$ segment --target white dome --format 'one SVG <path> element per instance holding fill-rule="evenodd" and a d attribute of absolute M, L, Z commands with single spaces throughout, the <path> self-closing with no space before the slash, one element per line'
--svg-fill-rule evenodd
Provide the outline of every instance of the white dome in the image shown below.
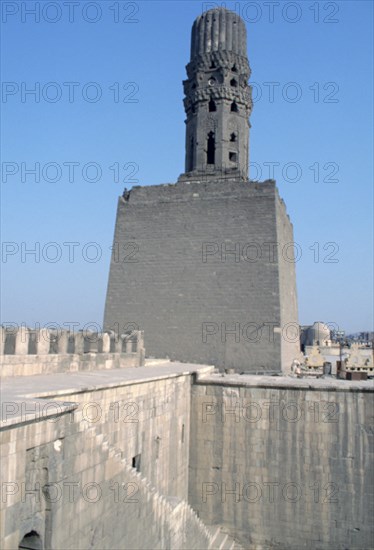
<path fill-rule="evenodd" d="M 313 343 L 319 343 L 321 346 L 325 341 L 329 341 L 331 338 L 330 330 L 328 326 L 322 322 L 315 322 L 311 328 L 310 331 L 310 336 Z"/>

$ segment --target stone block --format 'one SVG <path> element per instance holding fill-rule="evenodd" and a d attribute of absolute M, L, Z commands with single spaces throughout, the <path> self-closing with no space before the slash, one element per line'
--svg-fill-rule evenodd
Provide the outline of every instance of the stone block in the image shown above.
<path fill-rule="evenodd" d="M 22 326 L 17 330 L 15 338 L 15 355 L 27 355 L 28 353 L 29 337 L 29 332 L 27 328 Z"/>
<path fill-rule="evenodd" d="M 37 355 L 45 355 L 49 354 L 50 350 L 51 340 L 52 336 L 49 330 L 45 328 L 43 328 L 38 331 L 37 330 L 36 339 L 36 351 Z"/>

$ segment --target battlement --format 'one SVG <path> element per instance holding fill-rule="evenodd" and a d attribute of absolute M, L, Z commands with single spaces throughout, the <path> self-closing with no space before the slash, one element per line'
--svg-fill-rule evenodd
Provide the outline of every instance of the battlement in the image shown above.
<path fill-rule="evenodd" d="M 114 332 L 97 333 L 84 331 L 74 332 L 59 330 L 49 330 L 45 328 L 33 330 L 23 326 L 17 329 L 0 327 L 1 376 L 26 376 L 40 374 L 47 374 L 85 371 L 143 366 L 145 357 L 144 342 L 144 333 L 140 331 L 133 331 L 119 335 Z"/>

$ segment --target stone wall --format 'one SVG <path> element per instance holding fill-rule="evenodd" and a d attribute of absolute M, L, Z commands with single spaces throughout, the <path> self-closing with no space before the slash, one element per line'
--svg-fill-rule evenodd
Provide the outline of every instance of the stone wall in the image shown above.
<path fill-rule="evenodd" d="M 73 333 L 63 332 L 55 333 L 45 330 L 33 331 L 23 327 L 17 330 L 0 328 L 0 339 L 2 343 L 0 357 L 1 361 L 0 376 L 26 376 L 44 374 L 63 373 L 143 366 L 145 357 L 144 344 L 144 337 L 142 331 L 137 331 L 119 336 L 113 333 L 98 334 L 94 333 Z"/>
<path fill-rule="evenodd" d="M 233 376 L 231 382 L 217 377 L 209 377 L 209 381 L 202 380 L 192 388 L 191 444 L 190 451 L 190 503 L 207 525 L 223 524 L 231 534 L 236 534 L 244 547 L 258 550 L 274 548 L 298 550 L 303 548 L 312 550 L 360 550 L 372 548 L 374 539 L 372 520 L 374 501 L 372 477 L 373 465 L 373 387 L 371 383 L 327 382 L 323 380 L 291 383 L 266 380 L 246 382 L 239 376 Z"/>
<path fill-rule="evenodd" d="M 295 268 L 297 263 L 299 250 L 294 247 L 293 228 L 286 211 L 284 202 L 279 197 L 276 202 L 277 238 L 277 258 L 279 270 L 279 284 L 281 329 L 281 360 L 283 367 L 283 372 L 289 373 L 293 360 L 298 358 L 300 354 L 300 334 L 298 320 L 297 291 L 296 282 L 296 273 Z"/>
<path fill-rule="evenodd" d="M 58 391 L 52 389 L 46 401 L 46 413 L 38 417 L 11 419 L 9 427 L 5 421 L 1 430 L 1 523 L 0 546 L 5 550 L 18 549 L 18 544 L 27 533 L 37 533 L 42 540 L 43 548 L 61 548 L 75 550 L 125 548 L 141 549 L 190 548 L 210 548 L 213 538 L 187 503 L 189 438 L 190 393 L 190 376 L 179 376 L 168 379 L 109 387 L 98 387 L 92 391 L 64 394 L 64 406 L 59 414 L 54 414 L 50 403 L 58 403 Z M 70 410 L 65 410 L 68 400 L 72 403 Z"/>
<path fill-rule="evenodd" d="M 7 396 L 1 428 L 1 513 L 0 546 L 6 550 L 16 549 L 26 533 L 39 533 L 45 549 L 174 548 L 217 548 L 213 534 L 220 526 L 247 549 L 363 550 L 372 546 L 373 487 L 370 476 L 373 468 L 373 383 L 327 379 L 313 380 L 214 374 L 211 368 L 169 363 L 165 366 L 96 373 L 57 374 L 30 378 L 4 379 L 2 391 Z"/>
<path fill-rule="evenodd" d="M 76 414 L 77 419 L 92 418 L 91 424 L 104 436 L 110 444 L 120 449 L 124 458 L 131 464 L 134 457 L 140 455 L 140 468 L 143 475 L 164 494 L 186 499 L 188 495 L 188 467 L 190 408 L 190 376 L 180 377 L 150 382 L 138 383 L 98 390 L 94 392 L 74 393 L 63 397 L 79 404 Z"/>
<path fill-rule="evenodd" d="M 37 356 L 23 355 L 4 356 L 1 360 L 1 376 L 28 376 L 41 374 L 64 373 L 62 372 L 71 373 L 81 371 L 86 371 L 116 368 L 127 368 L 140 366 L 138 353 L 106 353 L 100 354 L 89 353 L 82 355 L 71 354 L 61 355 L 53 355 Z"/>
<path fill-rule="evenodd" d="M 296 301 L 294 265 L 284 261 L 281 268 L 277 252 L 271 253 L 279 238 L 292 238 L 292 229 L 273 181 L 254 183 L 235 181 L 214 181 L 209 180 L 171 185 L 132 188 L 129 197 L 119 199 L 112 260 L 106 304 L 104 326 L 108 331 L 114 326 L 125 326 L 132 322 L 145 332 L 147 355 L 191 362 L 213 364 L 221 368 L 233 367 L 240 371 L 253 372 L 266 370 L 279 372 L 282 368 L 289 368 L 294 354 L 295 343 L 282 339 L 282 319 L 294 318 Z"/>

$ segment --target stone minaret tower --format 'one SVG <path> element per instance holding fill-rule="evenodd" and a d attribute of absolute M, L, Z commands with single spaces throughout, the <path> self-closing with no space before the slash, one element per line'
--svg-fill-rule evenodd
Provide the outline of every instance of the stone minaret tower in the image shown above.
<path fill-rule="evenodd" d="M 191 59 L 187 67 L 188 80 L 184 81 L 186 118 L 186 167 L 177 184 L 136 186 L 119 198 L 104 322 L 105 329 L 125 333 L 131 328 L 144 329 L 146 353 L 151 357 L 214 365 L 220 369 L 233 368 L 239 372 L 287 373 L 299 353 L 299 340 L 287 338 L 289 327 L 298 327 L 295 264 L 283 255 L 293 241 L 293 231 L 284 203 L 280 198 L 274 181 L 256 182 L 248 180 L 249 117 L 252 109 L 251 90 L 248 84 L 250 70 L 246 53 L 246 31 L 243 20 L 233 12 L 221 8 L 207 11 L 197 17 L 192 29 Z"/>
<path fill-rule="evenodd" d="M 206 12 L 197 18 L 192 26 L 191 49 L 191 59 L 186 68 L 188 79 L 184 82 L 186 121 L 186 151 L 185 172 L 179 180 L 201 179 L 201 177 L 248 179 L 249 145 L 249 118 L 252 108 L 251 89 L 247 82 L 251 73 L 247 56 L 246 28 L 242 19 L 236 14 L 223 8 L 218 8 Z"/>

